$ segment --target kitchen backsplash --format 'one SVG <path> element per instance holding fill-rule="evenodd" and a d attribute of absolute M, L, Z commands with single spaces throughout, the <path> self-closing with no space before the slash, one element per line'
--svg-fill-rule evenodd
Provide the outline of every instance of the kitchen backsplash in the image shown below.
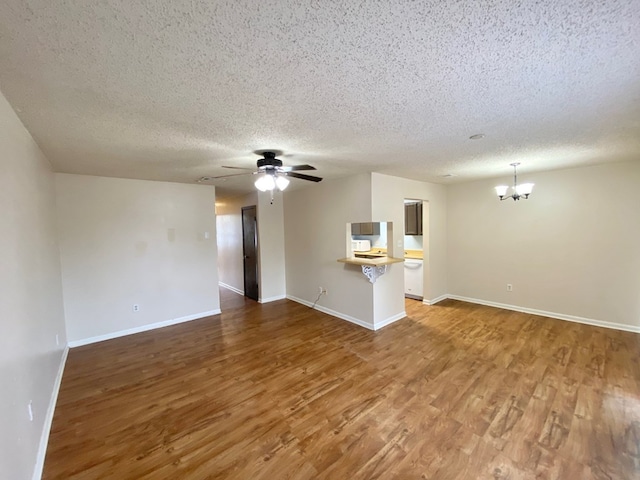
<path fill-rule="evenodd" d="M 384 229 L 384 236 L 381 230 L 381 235 L 356 235 L 352 236 L 353 239 L 358 240 L 369 240 L 371 243 L 371 247 L 387 248 L 387 242 L 386 229 Z M 404 235 L 404 244 L 403 248 L 413 250 L 423 250 L 423 236 L 416 236 Z"/>
<path fill-rule="evenodd" d="M 417 250 L 423 250 L 423 236 L 418 236 L 404 235 L 404 247 L 406 251 L 406 249 Z"/>

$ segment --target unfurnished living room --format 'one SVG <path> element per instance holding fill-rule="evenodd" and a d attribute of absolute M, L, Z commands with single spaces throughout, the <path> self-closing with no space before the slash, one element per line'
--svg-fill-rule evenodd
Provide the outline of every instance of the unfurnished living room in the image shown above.
<path fill-rule="evenodd" d="M 0 340 L 0 479 L 481 479 L 640 480 L 640 3 L 636 0 L 435 0 L 95 1 L 4 0 L 0 5 L 0 310 L 3 334 Z"/>

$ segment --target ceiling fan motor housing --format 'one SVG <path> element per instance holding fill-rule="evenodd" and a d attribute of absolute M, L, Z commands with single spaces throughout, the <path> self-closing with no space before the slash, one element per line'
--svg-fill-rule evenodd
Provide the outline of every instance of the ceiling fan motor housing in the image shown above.
<path fill-rule="evenodd" d="M 268 167 L 281 167 L 283 162 L 279 159 L 275 158 L 275 152 L 263 152 L 264 158 L 257 160 L 257 166 L 260 170 L 264 168 L 269 169 Z"/>

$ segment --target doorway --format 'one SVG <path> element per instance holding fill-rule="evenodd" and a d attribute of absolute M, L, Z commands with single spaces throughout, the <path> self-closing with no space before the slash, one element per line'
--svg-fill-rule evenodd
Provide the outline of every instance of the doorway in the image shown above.
<path fill-rule="evenodd" d="M 257 215 L 257 208 L 254 206 L 242 207 L 242 227 L 243 249 L 244 295 L 249 298 L 258 301 L 259 290 L 258 281 L 258 258 Z"/>
<path fill-rule="evenodd" d="M 404 198 L 404 205 L 404 285 L 405 297 L 422 301 L 429 296 L 428 271 L 428 243 L 424 238 L 428 237 L 429 215 L 429 203 L 420 199 Z"/>

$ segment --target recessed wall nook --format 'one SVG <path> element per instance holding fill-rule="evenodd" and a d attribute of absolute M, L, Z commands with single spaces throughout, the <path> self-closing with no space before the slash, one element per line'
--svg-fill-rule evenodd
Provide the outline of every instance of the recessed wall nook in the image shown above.
<path fill-rule="evenodd" d="M 346 257 L 336 261 L 349 265 L 357 265 L 361 267 L 363 273 L 368 279 L 370 283 L 374 284 L 378 278 L 387 272 L 387 268 L 392 264 L 404 262 L 404 258 L 395 258 L 393 242 L 387 243 L 387 239 L 393 239 L 393 222 L 366 222 L 362 223 L 346 223 Z"/>

